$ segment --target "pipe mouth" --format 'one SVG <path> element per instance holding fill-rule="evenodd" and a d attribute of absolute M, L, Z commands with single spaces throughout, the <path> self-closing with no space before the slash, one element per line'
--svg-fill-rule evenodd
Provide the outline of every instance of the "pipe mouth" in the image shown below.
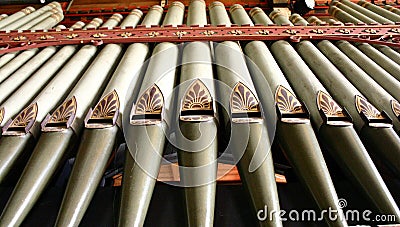
<path fill-rule="evenodd" d="M 278 116 L 281 121 L 285 123 L 296 124 L 302 124 L 310 122 L 309 113 L 307 109 L 297 98 L 291 91 L 281 85 L 277 89 L 275 95 L 275 104 Z"/>
<path fill-rule="evenodd" d="M 379 110 L 374 106 L 366 99 L 358 95 L 356 95 L 355 100 L 357 111 L 361 116 L 365 123 L 371 127 L 383 128 L 392 127 L 392 121 L 385 111 L 379 112 Z"/>
<path fill-rule="evenodd" d="M 164 106 L 164 98 L 162 92 L 156 84 L 153 84 L 152 86 L 145 90 L 137 100 L 132 109 L 130 119 L 130 124 L 139 126 L 142 125 L 151 125 L 158 124 L 162 122 L 162 114 Z"/>
<path fill-rule="evenodd" d="M 213 107 L 213 99 L 210 92 L 204 83 L 200 79 L 196 79 L 195 81 L 190 84 L 182 98 L 180 110 L 180 114 L 179 119 L 182 121 L 198 122 L 209 121 L 213 119 L 215 115 Z"/>
<path fill-rule="evenodd" d="M 22 136 L 27 134 L 31 129 L 36 121 L 37 114 L 38 112 L 38 108 L 37 103 L 33 103 L 20 112 L 13 120 L 10 119 L 3 128 L 2 130 L 3 132 L 2 136 Z"/>
<path fill-rule="evenodd" d="M 48 114 L 46 118 L 42 121 L 41 127 L 43 132 L 51 132 L 62 131 L 67 129 L 70 128 L 76 117 L 77 106 L 77 102 L 75 96 L 73 96 L 73 97 L 65 101 L 52 113 L 52 115 Z"/>
<path fill-rule="evenodd" d="M 231 95 L 230 100 L 230 104 L 231 118 L 233 123 L 258 123 L 263 121 L 262 117 L 260 105 L 258 99 L 252 91 L 242 82 L 238 82 L 233 89 Z"/>
<path fill-rule="evenodd" d="M 90 109 L 85 119 L 85 128 L 105 128 L 114 126 L 116 124 L 119 114 L 120 103 L 118 94 L 116 90 L 114 90 L 103 97 L 100 100 L 93 109 Z"/>

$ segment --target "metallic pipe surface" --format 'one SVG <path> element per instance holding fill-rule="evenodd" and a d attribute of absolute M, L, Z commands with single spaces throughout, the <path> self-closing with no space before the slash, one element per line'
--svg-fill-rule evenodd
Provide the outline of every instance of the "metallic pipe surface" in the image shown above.
<path fill-rule="evenodd" d="M 187 20 L 186 24 L 189 26 L 196 25 L 202 26 L 207 25 L 207 18 L 205 1 L 203 0 L 191 0 L 188 9 Z"/>
<path fill-rule="evenodd" d="M 95 18 L 83 27 L 85 28 L 83 29 L 88 29 L 92 28 L 96 29 L 96 28 L 101 26 L 103 24 L 103 20 L 99 18 Z"/>
<path fill-rule="evenodd" d="M 280 11 L 276 10 L 273 10 L 269 15 L 269 17 L 275 24 L 280 25 L 289 25 L 293 26 L 293 25 L 285 14 Z"/>
<path fill-rule="evenodd" d="M 293 24 L 298 25 L 307 26 L 309 24 L 307 20 L 306 20 L 301 16 L 298 14 L 292 14 L 289 18 L 289 19 Z"/>
<path fill-rule="evenodd" d="M 151 25 L 158 25 L 160 22 L 162 15 L 163 12 L 163 8 L 162 7 L 158 5 L 153 5 L 155 6 L 152 6 L 146 15 L 141 24 L 141 25 L 145 25 L 147 27 L 151 27 Z"/>
<path fill-rule="evenodd" d="M 163 26 L 168 25 L 176 27 L 177 26 L 183 24 L 184 15 L 185 11 L 185 5 L 182 3 L 178 1 L 175 1 L 171 3 L 169 7 L 162 24 Z"/>
<path fill-rule="evenodd" d="M 1 83 L 5 80 L 14 72 L 19 68 L 22 66 L 29 60 L 36 55 L 36 53 L 40 50 L 37 48 L 33 48 L 35 49 L 31 49 L 24 51 L 14 58 L 4 66 L 0 68 L 0 83 Z M 3 56 L 4 57 L 8 55 Z"/>
<path fill-rule="evenodd" d="M 394 24 L 394 22 L 382 16 L 367 9 L 359 5 L 348 0 L 339 0 L 339 2 L 349 7 L 366 16 L 374 20 L 379 23 L 384 24 Z"/>
<path fill-rule="evenodd" d="M 368 2 L 362 0 L 358 2 L 358 4 L 388 19 L 394 22 L 400 22 L 400 15 L 394 14 L 396 13 L 390 12 L 390 11 L 380 7 L 374 4 L 372 4 Z"/>
<path fill-rule="evenodd" d="M 79 148 L 75 160 L 73 167 L 59 212 L 56 222 L 54 226 L 78 226 L 84 214 L 103 175 L 116 139 L 116 135 L 118 132 L 118 127 L 109 127 L 105 128 L 92 130 L 84 130 Z M 96 177 L 93 173 L 98 173 Z M 44 133 L 48 135 L 52 133 Z M 70 143 L 70 141 L 66 141 L 66 143 Z"/>
<path fill-rule="evenodd" d="M 99 27 L 104 28 L 106 28 L 111 29 L 119 24 L 123 18 L 122 14 L 116 13 L 114 14 L 105 22 Z"/>
<path fill-rule="evenodd" d="M 307 18 L 307 21 L 311 24 L 315 23 L 316 25 L 320 25 L 324 23 L 324 22 L 317 17 L 315 16 L 311 16 Z"/>
<path fill-rule="evenodd" d="M 213 77 L 212 62 L 210 44 L 205 42 L 193 42 L 185 44 L 183 51 L 178 100 L 181 100 L 180 113 L 179 120 L 176 124 L 176 128 L 180 130 L 176 137 L 178 152 L 178 161 L 180 169 L 181 184 L 185 185 L 184 193 L 188 226 L 212 226 L 214 221 L 214 215 L 216 184 L 217 162 L 217 126 L 215 116 L 215 107 L 213 101 L 215 95 L 215 91 Z M 190 97 L 192 93 L 204 96 L 204 98 L 201 102 L 200 108 L 196 107 L 196 100 Z M 192 3 L 197 3 L 200 1 L 195 1 Z M 198 24 L 195 20 L 193 23 Z"/>
<path fill-rule="evenodd" d="M 400 130 L 400 122 L 392 109 L 392 100 L 396 99 L 386 91 L 373 79 L 355 63 L 342 52 L 348 52 L 352 48 L 357 49 L 346 41 L 338 41 L 336 44 L 337 47 L 329 46 L 325 49 L 321 50 L 325 55 L 343 74 L 369 101 L 375 106 L 380 109 L 385 111 L 392 119 L 393 123 L 393 127 L 398 131 Z"/>
<path fill-rule="evenodd" d="M 76 50 L 76 46 L 65 46 L 51 59 L 49 63 L 40 69 L 36 73 L 32 78 L 40 77 L 40 80 L 45 79 L 48 75 L 58 72 L 50 82 L 41 91 L 26 109 L 36 106 L 36 111 L 29 111 L 34 114 L 32 119 L 29 118 L 21 121 L 27 125 L 31 120 L 35 120 L 34 124 L 26 128 L 24 133 L 15 137 L 14 142 L 17 146 L 24 146 L 26 137 L 38 137 L 39 126 L 41 122 L 45 117 L 47 113 L 53 109 L 77 81 L 82 74 L 81 71 L 86 68 L 88 64 L 95 54 L 97 49 L 94 46 L 88 45 L 83 47 L 65 65 L 65 63 Z M 3 112 L 3 122 L 0 122 L 0 126 L 4 126 L 6 122 L 20 111 L 38 91 L 40 82 L 35 80 L 28 80 L 21 88 L 20 92 L 14 94 L 7 99 L 0 108 Z M 0 182 L 2 182 L 16 159 L 6 162 L 0 164 Z M 18 149 L 12 150 L 6 147 L 8 145 L 0 145 L 0 153 L 6 155 L 10 155 L 10 158 L 19 156 L 21 154 Z M 29 151 L 33 149 L 34 144 L 25 146 L 25 150 Z M 3 136 L 0 140 L 4 140 L 3 144 L 8 144 L 7 137 Z M 26 111 L 22 110 L 20 114 L 26 115 Z M 46 76 L 41 75 L 46 73 Z M 61 70 L 58 69 L 63 66 Z"/>
<path fill-rule="evenodd" d="M 1 56 L 0 59 L 0 69 L 9 62 L 16 56 L 20 53 L 20 51 L 16 51 L 14 52 L 8 53 Z"/>
<path fill-rule="evenodd" d="M 54 9 L 47 11 L 44 13 L 35 18 L 17 29 L 21 30 L 25 30 L 33 27 L 37 24 L 38 24 L 46 19 L 52 15 L 56 13 L 62 14 L 62 10 L 58 8 L 54 8 Z"/>
<path fill-rule="evenodd" d="M 350 7 L 338 1 L 332 1 L 331 6 L 335 6 L 349 14 L 354 17 L 363 22 L 367 24 L 376 23 L 374 24 L 378 23 L 378 22 L 372 19 L 366 15 L 362 13 L 357 10 Z"/>
<path fill-rule="evenodd" d="M 363 190 L 382 213 L 390 213 L 399 216 L 400 212 L 395 202 L 378 171 L 372 161 L 351 123 L 351 118 L 335 100 L 331 98 L 329 94 L 300 56 L 296 52 L 292 46 L 286 42 L 281 42 L 280 48 L 280 54 L 275 56 L 278 62 L 284 71 L 286 76 L 293 86 L 296 92 L 310 110 L 311 120 L 313 121 L 315 130 L 318 135 L 327 146 L 328 150 L 342 168 L 350 173 L 351 179 L 354 179 L 358 186 Z M 316 49 L 310 41 L 303 41 L 297 45 L 297 49 L 306 55 L 314 56 L 311 50 Z M 336 109 L 337 113 L 331 112 L 320 112 L 324 108 L 331 108 Z M 369 172 L 363 171 L 367 168 Z"/>
<path fill-rule="evenodd" d="M 136 27 L 136 26 L 139 22 L 142 16 L 143 16 L 143 12 L 142 11 L 138 9 L 135 9 L 131 11 L 129 15 L 126 16 L 119 26 L 122 28 L 129 27 Z"/>
<path fill-rule="evenodd" d="M 386 5 L 382 8 L 389 10 L 389 11 L 394 13 L 398 15 L 400 15 L 400 9 L 397 8 L 390 5 Z"/>
<path fill-rule="evenodd" d="M 350 14 L 335 6 L 330 6 L 328 12 L 334 17 L 345 23 L 347 22 L 355 24 L 362 23 L 364 22 L 360 20 Z"/>
<path fill-rule="evenodd" d="M 129 86 L 132 80 L 138 80 L 138 75 L 148 52 L 148 44 L 135 43 L 129 46 L 103 93 L 103 96 L 95 107 L 89 111 L 85 120 L 86 127 L 83 133 L 83 137 L 80 144 L 75 162 L 67 187 L 55 226 L 75 226 L 79 224 L 87 208 L 104 173 L 108 161 L 122 128 L 121 119 L 117 119 L 112 122 L 102 123 L 100 119 L 105 119 L 110 116 L 119 118 L 124 109 L 126 102 L 125 98 L 128 92 Z M 103 102 L 110 108 L 116 110 L 104 113 L 100 116 L 93 118 L 93 114 L 99 112 Z M 131 17 L 125 25 L 135 27 L 139 19 L 135 20 Z M 88 165 L 89 159 L 92 163 Z M 139 14 L 133 14 L 139 17 Z M 87 146 L 88 143 L 92 145 Z"/>
<path fill-rule="evenodd" d="M 385 55 L 398 65 L 400 65 L 400 53 L 387 46 L 383 45 L 373 45 L 374 47 Z M 387 66 L 382 64 L 382 65 L 380 66 L 385 67 Z M 389 63 L 389 65 L 391 64 L 393 63 Z M 369 57 L 372 58 L 372 56 Z M 387 70 L 389 70 L 388 68 Z M 400 80 L 399 78 L 398 80 Z"/>
<path fill-rule="evenodd" d="M 98 92 L 103 86 L 104 82 L 109 76 L 122 50 L 122 45 L 108 44 L 100 52 L 71 92 L 64 103 L 58 107 L 52 115 L 48 115 L 42 125 L 43 134 L 40 138 L 23 172 L 27 172 L 30 174 L 23 174 L 19 180 L 21 183 L 16 186 L 0 218 L 0 224 L 8 225 L 22 222 L 41 194 L 61 162 L 68 152 L 68 147 L 73 145 L 83 127 L 83 116 L 96 97 Z M 45 162 L 41 163 L 35 160 L 44 160 L 48 158 L 48 153 L 52 153 L 53 161 Z M 44 118 L 38 117 L 39 114 L 36 105 L 36 118 L 41 120 Z M 34 125 L 31 130 L 37 130 L 38 125 Z M 40 144 L 50 144 L 50 146 L 44 147 Z M 19 202 L 22 197 L 24 201 L 23 205 Z M 30 171 L 36 169 L 41 171 Z M 58 116 L 62 116 L 61 120 Z"/>
<path fill-rule="evenodd" d="M 384 118 L 382 119 L 380 124 L 373 124 L 364 117 L 363 112 L 366 108 L 358 108 L 356 97 L 364 97 L 329 60 L 323 53 L 327 53 L 330 48 L 334 48 L 334 45 L 328 41 L 322 41 L 317 44 L 317 48 L 309 48 L 309 51 L 312 51 L 312 55 L 305 54 L 301 48 L 298 50 L 302 57 L 307 63 L 314 73 L 329 91 L 333 98 L 339 102 L 339 104 L 346 108 L 346 109 L 352 117 L 355 128 L 359 134 L 363 128 L 373 128 L 373 130 L 381 131 L 390 130 L 394 132 L 392 126 L 386 123 Z M 392 134 L 387 138 L 367 137 L 360 134 L 360 137 L 364 143 L 368 142 L 385 147 L 389 146 L 395 148 L 400 143 L 400 139 L 396 136 Z M 384 156 L 385 151 L 381 149 L 372 149 L 368 146 L 366 146 L 368 151 L 377 154 L 381 153 L 380 156 Z M 375 111 L 376 108 L 369 104 L 367 106 Z M 389 163 L 394 160 L 384 160 Z M 396 152 L 400 155 L 400 150 Z"/>
<path fill-rule="evenodd" d="M 285 153 L 300 179 L 308 189 L 317 203 L 320 209 L 328 209 L 328 207 L 337 207 L 337 203 L 338 199 L 321 151 L 316 137 L 307 117 L 304 113 L 304 107 L 298 106 L 303 109 L 303 113 L 300 117 L 282 118 L 278 120 L 276 135 Z M 270 86 L 272 90 L 276 92 L 277 97 L 289 100 L 289 97 L 281 96 L 284 94 L 289 95 L 292 100 L 296 100 L 296 103 L 300 103 L 293 94 L 294 93 L 271 53 L 263 42 L 257 41 L 253 41 L 246 45 L 245 52 L 252 61 L 249 67 L 254 83 L 258 91 L 263 90 L 265 86 Z M 342 216 L 341 210 L 337 208 L 339 220 L 333 221 L 329 221 L 329 217 L 325 216 L 326 221 L 331 226 L 347 226 L 346 222 Z M 273 48 L 279 49 L 277 45 Z M 305 177 L 310 175 L 314 177 Z"/>
<path fill-rule="evenodd" d="M 33 7 L 29 6 L 5 18 L 0 21 L 0 29 L 3 30 L 8 30 L 3 28 L 10 24 L 20 19 L 26 15 L 30 14 L 36 10 Z"/>
<path fill-rule="evenodd" d="M 228 13 L 227 12 L 225 6 L 222 2 L 217 1 L 213 1 L 209 6 L 209 14 L 211 23 L 215 26 L 218 25 L 222 25 L 231 26 L 231 24 Z"/>
<path fill-rule="evenodd" d="M 0 218 L 0 226 L 19 226 L 39 198 L 42 193 L 32 193 L 35 192 L 39 192 L 43 191 L 50 180 L 53 174 L 42 174 L 46 172 L 54 173 L 60 165 L 57 164 L 64 159 L 64 151 L 68 149 L 69 145 L 69 141 L 75 137 L 75 133 L 70 129 L 64 131 L 55 133 L 43 133 L 40 138 L 38 143 L 35 148 L 11 196 L 6 205 Z"/>
<path fill-rule="evenodd" d="M 50 2 L 52 3 L 48 4 L 33 12 L 28 15 L 25 16 L 20 19 L 13 22 L 13 23 L 6 26 L 1 29 L 8 30 L 14 30 L 18 29 L 25 24 L 33 20 L 37 17 L 46 12 L 55 8 L 59 8 L 57 9 L 61 10 L 61 5 L 57 2 Z"/>
<path fill-rule="evenodd" d="M 161 117 L 166 109 L 170 104 L 170 100 L 175 82 L 176 67 L 179 61 L 179 49 L 175 44 L 169 43 L 160 43 L 155 47 L 143 80 L 138 97 L 132 99 L 135 104 L 131 104 L 132 110 L 132 115 L 129 119 L 130 125 L 124 128 L 124 132 L 126 136 L 133 136 L 126 139 L 131 152 L 127 152 L 124 170 L 119 218 L 119 222 L 118 226 L 143 226 L 161 164 L 162 156 L 164 150 L 165 140 L 165 123 Z M 138 108 L 148 102 L 155 103 L 157 102 L 159 106 L 149 110 L 143 111 Z M 146 116 L 157 115 L 158 117 L 149 118 Z M 177 18 L 173 23 L 182 19 Z"/>
<path fill-rule="evenodd" d="M 23 84 L 27 80 L 28 80 L 33 73 L 38 69 L 50 58 L 57 52 L 57 47 L 51 46 L 52 47 L 47 47 L 43 49 L 27 62 L 15 72 L 8 77 L 7 79 L 0 83 L 0 90 L 2 91 L 0 94 L 0 103 L 3 103 L 8 96 L 12 94 L 12 92 L 16 91 L 19 86 Z M 51 75 L 53 74 L 48 73 Z"/>
<path fill-rule="evenodd" d="M 274 23 L 261 8 L 257 7 L 253 7 L 249 12 L 250 17 L 251 17 L 256 24 L 270 25 L 274 24 Z"/>
<path fill-rule="evenodd" d="M 239 4 L 235 4 L 231 6 L 229 11 L 232 18 L 235 24 L 242 25 L 247 25 L 254 26 L 253 22 L 252 21 L 247 13 L 243 7 Z"/>
<path fill-rule="evenodd" d="M 371 59 L 377 64 L 389 73 L 395 78 L 399 81 L 400 81 L 400 65 L 396 62 L 392 60 L 384 54 L 380 52 L 372 46 L 366 43 L 356 43 L 355 46 L 367 56 Z M 397 53 L 397 57 L 399 57 L 400 55 L 399 53 Z M 400 61 L 400 58 L 396 59 Z M 385 46 L 388 48 L 390 47 Z"/>
<path fill-rule="evenodd" d="M 330 226 L 347 226 L 346 221 L 344 220 L 342 211 L 337 205 L 338 197 L 335 190 L 315 135 L 311 128 L 309 121 L 305 115 L 300 119 L 293 118 L 293 121 L 288 121 L 281 117 L 277 127 L 277 137 L 285 153 L 294 167 L 298 176 L 305 185 L 310 191 L 322 211 L 330 207 L 338 211 L 338 220 L 332 220 L 327 217 L 324 217 Z M 266 46 L 255 42 L 253 42 L 245 48 L 251 60 L 255 61 L 256 65 L 266 64 L 259 69 L 263 72 L 272 89 L 276 89 L 276 96 L 284 98 L 290 91 L 283 87 L 282 84 L 287 84 L 286 80 Z M 286 42 L 280 41 L 273 43 L 271 48 L 273 54 L 280 64 L 282 64 L 282 56 L 286 55 L 285 46 Z M 302 146 L 308 146 L 308 148 L 303 147 L 298 150 L 294 150 L 295 145 L 290 143 L 292 140 L 285 136 L 289 134 L 292 139 L 293 134 L 301 133 L 302 132 L 304 140 L 309 142 L 304 142 Z M 321 187 L 317 188 L 313 186 L 313 180 L 308 179 L 304 176 L 310 175 L 312 172 L 318 172 L 318 175 L 313 174 L 314 178 Z M 315 97 L 311 94 L 303 94 L 303 98 L 307 98 L 307 102 L 311 102 L 314 104 Z M 270 65 L 278 69 L 278 73 L 274 71 L 270 72 L 262 69 Z M 307 162 L 314 167 L 310 169 L 302 164 Z M 304 153 L 312 150 L 313 156 Z M 279 54 L 277 50 L 283 48 L 283 52 Z M 304 160 L 300 161 L 298 156 L 301 156 Z M 261 56 L 259 54 L 260 50 L 264 52 Z M 288 65 L 281 65 L 282 69 Z M 320 120 L 317 124 L 323 124 Z M 304 139 L 305 134 L 308 139 Z M 283 70 L 286 72 L 289 68 Z M 307 86 L 313 86 L 311 84 Z M 315 111 L 310 114 L 315 113 Z"/>
<path fill-rule="evenodd" d="M 6 18 L 7 17 L 9 16 L 6 14 L 1 14 L 0 16 L 0 20 L 2 20 Z"/>
<path fill-rule="evenodd" d="M 66 92 L 70 90 L 80 76 L 82 71 L 86 66 L 96 52 L 96 48 L 92 46 L 81 47 L 81 50 L 71 59 L 36 97 L 32 102 L 37 107 L 36 111 L 32 111 L 35 122 L 31 126 L 26 129 L 29 131 L 21 135 L 16 136 L 13 142 L 17 146 L 23 146 L 26 142 L 26 137 L 37 137 L 38 129 L 41 122 L 49 111 L 51 111 L 64 96 Z M 16 93 L 4 102 L 1 108 L 4 112 L 4 119 L 1 125 L 4 126 L 8 119 L 9 119 L 19 112 L 26 102 L 30 102 L 20 93 Z M 0 153 L 10 157 L 14 161 L 0 162 L 0 182 L 2 182 L 14 163 L 16 159 L 11 157 L 17 157 L 21 154 L 19 149 L 12 150 L 9 146 L 8 137 L 13 137 L 15 136 L 4 136 L 0 138 L 2 145 L 0 145 Z M 29 146 L 25 146 L 25 150 L 32 150 L 34 145 Z M 21 91 L 32 89 L 31 87 L 27 85 Z M 37 91 L 31 90 L 29 95 L 33 96 Z M 27 124 L 32 120 L 28 118 L 24 123 Z M 63 64 L 63 59 L 59 59 L 59 63 Z M 25 115 L 24 109 L 20 114 Z M 54 65 L 55 71 L 57 71 L 56 65 Z M 32 106 L 30 104 L 26 109 Z M 1 160 L 5 160 L 4 156 Z M 35 82 L 29 82 L 35 84 Z"/>
<path fill-rule="evenodd" d="M 230 148 L 237 162 L 239 173 L 241 178 L 249 193 L 255 212 L 262 210 L 266 205 L 271 210 L 280 210 L 277 188 L 275 178 L 271 148 L 272 135 L 268 135 L 267 125 L 275 126 L 268 123 L 263 119 L 260 106 L 250 74 L 247 68 L 245 59 L 238 44 L 233 42 L 228 41 L 215 45 L 215 57 L 218 79 L 233 90 L 224 91 L 219 89 L 220 102 L 226 107 L 230 108 L 230 116 L 222 116 L 225 130 L 231 128 L 231 138 L 232 144 Z M 278 216 L 273 216 L 263 221 L 259 220 L 259 226 L 283 226 Z M 247 104 L 249 111 L 245 112 L 240 108 L 233 105 L 234 100 Z M 244 116 L 236 116 L 240 114 L 246 115 Z M 251 113 L 256 116 L 250 116 Z M 231 127 L 227 126 L 231 123 Z"/>
<path fill-rule="evenodd" d="M 395 78 L 374 61 L 364 54 L 360 49 L 367 48 L 371 49 L 371 51 L 377 54 L 384 55 L 369 45 L 365 46 L 362 44 L 357 44 L 353 45 L 347 42 L 338 42 L 337 47 L 362 69 L 383 88 L 395 98 L 400 101 L 400 93 L 398 92 L 400 89 L 400 81 Z M 400 79 L 400 72 L 397 73 Z M 358 49 L 355 47 L 356 46 L 360 48 Z"/>

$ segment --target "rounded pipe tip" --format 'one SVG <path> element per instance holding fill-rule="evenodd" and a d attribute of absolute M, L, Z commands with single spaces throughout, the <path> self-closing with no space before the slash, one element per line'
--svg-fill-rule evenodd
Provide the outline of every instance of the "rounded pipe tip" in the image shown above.
<path fill-rule="evenodd" d="M 171 7 L 175 6 L 179 7 L 183 9 L 185 9 L 185 5 L 181 2 L 177 1 L 175 1 L 171 3 L 170 6 Z"/>
<path fill-rule="evenodd" d="M 222 2 L 218 1 L 216 1 L 212 2 L 209 6 L 210 10 L 211 9 L 217 6 L 225 7 L 225 6 Z"/>
<path fill-rule="evenodd" d="M 252 17 L 259 13 L 263 13 L 264 12 L 261 8 L 257 7 L 253 7 L 255 8 L 252 8 L 249 12 L 250 17 Z"/>
<path fill-rule="evenodd" d="M 159 5 L 154 5 L 152 6 L 151 6 L 150 10 L 156 10 L 162 13 L 163 11 L 163 7 L 162 7 Z"/>
<path fill-rule="evenodd" d="M 242 5 L 238 4 L 235 4 L 231 6 L 229 10 L 231 14 L 232 13 L 236 10 L 239 9 L 244 9 Z"/>

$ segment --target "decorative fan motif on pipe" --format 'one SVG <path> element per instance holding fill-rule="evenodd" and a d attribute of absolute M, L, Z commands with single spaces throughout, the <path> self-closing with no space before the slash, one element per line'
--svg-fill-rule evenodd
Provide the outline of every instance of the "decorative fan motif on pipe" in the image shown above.
<path fill-rule="evenodd" d="M 4 112 L 5 114 L 4 108 L 5 107 L 1 108 L 0 109 L 0 123 L 3 121 L 4 117 Z"/>
<path fill-rule="evenodd" d="M 359 113 L 363 113 L 368 119 L 384 119 L 384 118 L 381 114 L 377 108 L 376 108 L 364 98 L 361 98 L 363 97 L 357 95 L 356 98 L 356 106 L 357 110 Z"/>
<path fill-rule="evenodd" d="M 96 105 L 92 112 L 91 119 L 110 119 L 114 118 L 116 112 L 119 110 L 120 106 L 119 98 L 117 92 L 114 90 L 108 94 L 101 99 Z"/>
<path fill-rule="evenodd" d="M 396 116 L 400 119 L 400 104 L 397 100 L 393 100 L 391 101 L 392 109 L 393 111 Z M 1 123 L 1 118 L 0 121 Z"/>
<path fill-rule="evenodd" d="M 149 88 L 141 95 L 136 104 L 135 115 L 141 114 L 161 114 L 162 109 L 164 102 L 162 94 L 160 90 L 157 85 L 153 85 L 153 86 Z"/>
<path fill-rule="evenodd" d="M 287 114 L 301 113 L 305 113 L 305 111 L 302 106 L 302 105 L 299 101 L 289 90 L 282 86 L 279 86 L 276 92 L 275 100 L 278 107 L 281 112 Z"/>
<path fill-rule="evenodd" d="M 211 95 L 209 91 L 205 85 L 201 80 L 197 79 L 190 86 L 186 92 L 183 99 L 183 102 L 181 111 L 196 110 L 212 110 L 212 99 Z"/>
<path fill-rule="evenodd" d="M 36 119 L 38 108 L 36 103 L 33 103 L 27 107 L 21 112 L 20 112 L 12 122 L 9 128 L 16 127 L 27 127 L 30 123 Z"/>
<path fill-rule="evenodd" d="M 138 99 L 134 107 L 134 111 L 131 117 L 130 123 L 133 125 L 150 125 L 157 124 L 162 122 L 162 113 L 164 102 L 164 98 L 162 93 L 158 86 L 154 84 L 142 93 L 142 94 Z"/>
<path fill-rule="evenodd" d="M 360 96 L 356 95 L 355 101 L 357 110 L 360 114 L 363 119 L 369 126 L 374 127 L 392 127 L 392 121 L 389 116 L 384 112 L 386 111 L 379 112 L 379 110 L 370 103 L 364 98 Z"/>
<path fill-rule="evenodd" d="M 231 97 L 231 109 L 232 113 L 239 113 L 256 112 L 260 112 L 259 103 L 257 99 L 250 89 L 242 83 L 238 82 L 234 88 Z"/>
<path fill-rule="evenodd" d="M 242 82 L 238 82 L 235 86 L 232 92 L 230 101 L 230 105 L 232 118 L 232 122 L 237 123 L 253 123 L 262 121 L 260 107 L 259 102 L 252 91 L 246 86 Z"/>
<path fill-rule="evenodd" d="M 75 116 L 76 111 L 77 107 L 77 104 L 75 96 L 73 96 L 73 97 L 67 100 L 56 109 L 51 116 L 50 121 L 49 119 L 48 123 L 67 123 L 71 117 Z"/>
<path fill-rule="evenodd" d="M 324 114 L 328 116 L 343 117 L 345 116 L 343 112 L 343 110 L 336 102 L 333 98 L 326 93 L 322 91 L 319 91 L 318 94 L 317 105 L 319 110 L 323 111 Z"/>
<path fill-rule="evenodd" d="M 189 86 L 184 95 L 182 100 L 180 116 L 180 120 L 185 121 L 191 121 L 195 122 L 208 121 L 214 118 L 213 104 L 213 100 L 211 94 L 205 84 L 201 80 L 197 79 Z"/>

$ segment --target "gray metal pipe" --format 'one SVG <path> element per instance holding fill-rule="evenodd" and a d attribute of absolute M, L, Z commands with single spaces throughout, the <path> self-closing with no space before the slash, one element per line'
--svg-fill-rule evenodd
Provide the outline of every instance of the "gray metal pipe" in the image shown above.
<path fill-rule="evenodd" d="M 217 1 L 213 1 L 209 6 L 209 13 L 211 24 L 216 25 L 222 25 L 231 26 L 231 24 L 228 13 L 227 12 L 225 6 L 222 2 Z"/>
<path fill-rule="evenodd" d="M 176 26 L 179 25 L 183 24 L 184 15 L 185 11 L 185 5 L 182 3 L 178 1 L 175 1 L 171 3 L 166 14 L 162 24 L 163 26 L 168 25 Z"/>
<path fill-rule="evenodd" d="M 332 1 L 331 6 L 335 6 L 349 14 L 354 17 L 363 22 L 367 24 L 376 23 L 374 24 L 379 23 L 366 15 L 353 8 L 341 3 L 342 2 L 336 1 Z"/>
<path fill-rule="evenodd" d="M 57 8 L 61 10 L 61 5 L 57 2 L 53 2 L 49 4 L 48 4 L 33 12 L 28 15 L 25 16 L 20 19 L 15 21 L 11 24 L 8 25 L 2 28 L 2 29 L 7 30 L 13 30 L 18 29 L 26 23 L 27 23 L 33 20 L 37 17 L 46 12 L 55 8 Z"/>
<path fill-rule="evenodd" d="M 274 23 L 261 8 L 257 7 L 253 7 L 249 12 L 250 17 L 251 17 L 256 24 L 270 25 L 274 24 Z"/>
<path fill-rule="evenodd" d="M 0 83 L 0 90 L 2 91 L 0 94 L 0 104 L 4 102 L 8 96 L 9 96 L 21 85 L 38 69 L 50 58 L 57 52 L 57 47 L 53 46 L 51 47 L 47 47 L 42 50 L 38 53 L 30 60 L 21 67 L 15 72 L 8 77 L 7 79 Z M 53 74 L 47 73 L 51 76 Z"/>
<path fill-rule="evenodd" d="M 231 6 L 229 11 L 232 18 L 235 24 L 242 25 L 247 25 L 254 26 L 253 22 L 252 21 L 247 13 L 243 7 L 239 4 L 235 4 Z"/>
<path fill-rule="evenodd" d="M 292 14 L 289 18 L 289 19 L 292 23 L 296 25 L 296 24 L 298 25 L 307 26 L 309 24 L 307 20 L 306 20 L 301 16 L 300 15 L 295 13 L 296 14 Z"/>
<path fill-rule="evenodd" d="M 357 48 L 363 53 L 371 59 L 377 64 L 389 73 L 395 78 L 399 81 L 400 81 L 400 65 L 394 61 L 392 60 L 384 54 L 379 51 L 372 46 L 366 43 L 356 43 Z"/>
<path fill-rule="evenodd" d="M 3 30 L 8 30 L 4 28 L 14 22 L 29 14 L 30 14 L 36 10 L 33 7 L 29 6 L 5 18 L 0 21 L 0 29 Z"/>
<path fill-rule="evenodd" d="M 360 20 L 346 12 L 342 10 L 335 6 L 330 6 L 328 11 L 330 15 L 331 15 L 336 18 L 345 23 L 348 22 L 355 24 L 362 23 L 364 22 Z"/>
<path fill-rule="evenodd" d="M 282 11 L 277 10 L 273 10 L 269 15 L 269 17 L 275 24 L 280 25 L 289 25 L 293 26 L 293 25 L 288 18 L 289 17 L 281 12 Z"/>
<path fill-rule="evenodd" d="M 400 22 L 400 15 L 398 15 L 385 9 L 378 6 L 362 0 L 358 2 L 358 4 L 388 19 L 394 22 Z"/>
<path fill-rule="evenodd" d="M 384 24 L 394 24 L 394 22 L 390 20 L 363 7 L 359 5 L 348 0 L 339 0 L 340 2 L 341 3 L 349 7 L 366 16 L 374 20 L 379 23 Z"/>

